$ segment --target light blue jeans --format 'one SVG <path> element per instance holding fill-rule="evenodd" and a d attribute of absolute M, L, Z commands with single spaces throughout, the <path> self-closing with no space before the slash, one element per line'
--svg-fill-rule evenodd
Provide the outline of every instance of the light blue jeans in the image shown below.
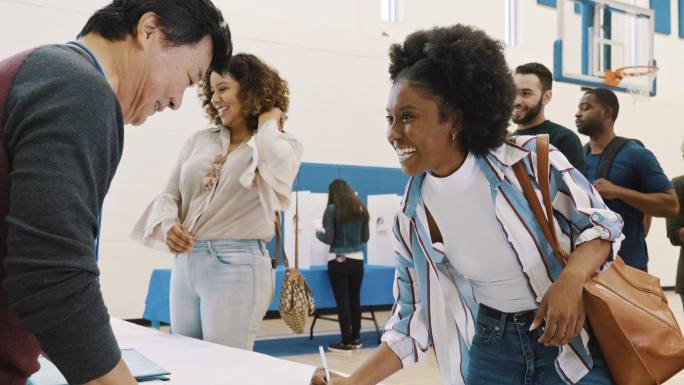
<path fill-rule="evenodd" d="M 275 274 L 271 267 L 270 257 L 263 241 L 253 240 L 219 240 L 215 241 L 195 241 L 192 253 L 177 255 L 172 272 L 170 296 L 172 332 L 183 335 L 237 348 L 252 350 L 255 338 L 263 318 L 273 298 Z"/>

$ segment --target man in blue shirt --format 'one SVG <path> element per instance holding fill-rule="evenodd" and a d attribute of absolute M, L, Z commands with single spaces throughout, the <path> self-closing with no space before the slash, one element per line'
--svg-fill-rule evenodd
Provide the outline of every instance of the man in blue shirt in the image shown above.
<path fill-rule="evenodd" d="M 679 207 L 677 198 L 670 180 L 666 177 L 654 154 L 635 140 L 627 140 L 615 155 L 605 177 L 598 174 L 604 152 L 611 142 L 620 138 L 615 135 L 614 124 L 619 112 L 619 104 L 616 96 L 610 89 L 591 89 L 586 91 L 581 100 L 576 115 L 576 125 L 580 133 L 590 137 L 586 176 L 600 194 L 609 208 L 622 216 L 624 223 L 623 232 L 625 236 L 619 254 L 628 265 L 646 271 L 648 259 L 645 239 L 644 216 L 668 217 L 677 214 Z"/>

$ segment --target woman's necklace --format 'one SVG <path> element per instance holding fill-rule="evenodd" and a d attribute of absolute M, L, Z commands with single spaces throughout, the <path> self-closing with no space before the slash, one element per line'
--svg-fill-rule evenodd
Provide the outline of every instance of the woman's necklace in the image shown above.
<path fill-rule="evenodd" d="M 230 152 L 230 142 L 225 152 L 216 156 L 213 162 L 212 168 L 210 172 L 202 179 L 202 185 L 207 191 L 211 191 L 217 184 L 222 166 L 224 165 Z M 248 135 L 234 148 L 236 149 L 249 140 L 253 135 Z"/>

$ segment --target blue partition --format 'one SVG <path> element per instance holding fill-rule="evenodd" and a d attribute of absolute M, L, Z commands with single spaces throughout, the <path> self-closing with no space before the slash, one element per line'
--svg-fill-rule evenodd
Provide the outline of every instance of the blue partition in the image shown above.
<path fill-rule="evenodd" d="M 368 195 L 375 194 L 403 194 L 408 177 L 398 168 L 393 168 L 358 166 L 328 164 L 306 163 L 302 163 L 295 185 L 295 190 L 305 191 L 309 191 L 317 193 L 326 193 L 330 182 L 337 178 L 345 179 L 354 189 L 364 201 Z"/>
<path fill-rule="evenodd" d="M 159 329 L 162 323 L 170 324 L 170 306 L 169 299 L 170 291 L 171 269 L 155 269 L 152 273 L 149 283 L 148 292 L 146 297 L 143 318 L 151 322 L 153 327 Z M 392 288 L 395 270 L 392 266 L 376 266 L 370 265 L 365 268 L 361 291 L 361 306 L 369 306 L 390 305 L 394 303 Z M 314 266 L 310 269 L 304 269 L 300 270 L 313 294 L 315 304 L 318 309 L 324 309 L 335 308 L 335 301 L 327 271 L 327 266 Z M 269 311 L 277 311 L 279 307 L 280 293 L 285 272 L 283 267 L 276 269 L 275 292 L 273 300 L 269 307 Z"/>

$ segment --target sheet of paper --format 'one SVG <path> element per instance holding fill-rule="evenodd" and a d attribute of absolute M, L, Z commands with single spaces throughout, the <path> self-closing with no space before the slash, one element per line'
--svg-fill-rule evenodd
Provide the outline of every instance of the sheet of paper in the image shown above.
<path fill-rule="evenodd" d="M 367 250 L 368 250 L 368 264 L 373 265 L 395 266 L 395 254 L 392 244 L 392 234 L 393 220 L 401 201 L 401 196 L 394 194 L 382 194 L 378 195 L 368 195 L 368 208 L 370 216 L 369 230 L 370 234 Z"/>
<path fill-rule="evenodd" d="M 326 265 L 328 260 L 329 246 L 319 241 L 315 235 L 318 228 L 322 229 L 322 220 L 323 214 L 327 206 L 327 194 L 323 193 L 312 193 L 309 191 L 299 191 L 298 195 L 299 205 L 298 203 L 299 221 L 298 225 L 299 241 L 299 268 L 307 269 L 311 266 L 322 265 Z M 289 210 L 285 212 L 284 227 L 285 237 L 284 235 L 285 248 L 292 267 L 294 265 L 295 247 L 294 249 L 295 219 L 295 206 L 293 203 Z"/>
<path fill-rule="evenodd" d="M 171 374 L 169 372 L 134 349 L 122 349 L 122 357 L 132 374 L 139 381 L 148 381 Z M 30 377 L 27 385 L 68 385 L 67 381 L 57 367 L 49 360 L 45 356 L 41 355 L 38 360 L 40 365 L 40 370 Z"/>

